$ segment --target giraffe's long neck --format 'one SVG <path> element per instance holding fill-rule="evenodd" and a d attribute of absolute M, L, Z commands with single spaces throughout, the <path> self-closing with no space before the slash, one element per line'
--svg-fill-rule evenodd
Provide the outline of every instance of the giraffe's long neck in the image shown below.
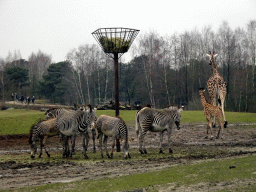
<path fill-rule="evenodd" d="M 208 103 L 209 103 L 206 98 L 205 93 L 202 91 L 200 91 L 201 100 L 203 107 Z"/>
<path fill-rule="evenodd" d="M 213 70 L 213 74 L 216 75 L 214 74 L 219 74 L 217 68 L 216 63 L 215 65 L 215 61 L 212 62 Z"/>

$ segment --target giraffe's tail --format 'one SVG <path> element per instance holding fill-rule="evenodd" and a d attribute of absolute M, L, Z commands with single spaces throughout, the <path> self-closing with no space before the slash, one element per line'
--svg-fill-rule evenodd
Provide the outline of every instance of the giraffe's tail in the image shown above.
<path fill-rule="evenodd" d="M 219 106 L 221 106 L 222 105 L 220 97 L 218 100 Z"/>
<path fill-rule="evenodd" d="M 227 128 L 228 123 L 229 122 L 225 121 L 224 126 L 224 128 Z"/>

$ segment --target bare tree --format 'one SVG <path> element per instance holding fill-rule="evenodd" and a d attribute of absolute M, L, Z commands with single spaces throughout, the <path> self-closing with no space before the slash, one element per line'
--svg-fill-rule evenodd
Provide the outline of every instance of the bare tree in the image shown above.
<path fill-rule="evenodd" d="M 252 20 L 254 21 L 250 21 L 248 25 L 248 31 L 249 47 L 249 53 L 251 60 L 250 58 L 250 63 L 252 66 L 253 79 L 252 82 L 252 87 L 253 91 L 252 89 L 253 93 L 255 89 L 255 83 L 254 85 L 255 77 L 255 73 L 256 57 L 256 20 Z"/>
<path fill-rule="evenodd" d="M 2 93 L 2 102 L 5 102 L 5 86 L 4 82 L 5 84 L 4 79 L 4 68 L 5 64 L 4 59 L 0 58 L 0 70 L 1 74 L 0 72 L 1 76 L 1 86 L 0 87 L 2 88 L 0 89 Z"/>

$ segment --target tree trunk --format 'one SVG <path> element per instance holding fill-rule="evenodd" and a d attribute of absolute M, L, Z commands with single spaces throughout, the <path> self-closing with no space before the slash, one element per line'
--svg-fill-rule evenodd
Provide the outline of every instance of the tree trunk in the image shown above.
<path fill-rule="evenodd" d="M 88 75 L 86 75 L 87 84 L 88 96 L 88 102 L 91 103 L 90 94 L 89 82 Z"/>

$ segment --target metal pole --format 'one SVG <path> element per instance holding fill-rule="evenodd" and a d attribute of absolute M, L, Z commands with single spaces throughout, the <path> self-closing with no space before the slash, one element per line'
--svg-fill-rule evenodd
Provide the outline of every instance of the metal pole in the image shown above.
<path fill-rule="evenodd" d="M 115 67 L 114 65 L 115 69 L 115 111 L 116 117 L 119 116 L 119 80 L 118 76 L 119 78 L 118 73 L 118 53 L 114 53 L 114 63 Z M 120 143 L 119 139 L 116 139 L 116 144 L 117 152 L 120 152 Z"/>

